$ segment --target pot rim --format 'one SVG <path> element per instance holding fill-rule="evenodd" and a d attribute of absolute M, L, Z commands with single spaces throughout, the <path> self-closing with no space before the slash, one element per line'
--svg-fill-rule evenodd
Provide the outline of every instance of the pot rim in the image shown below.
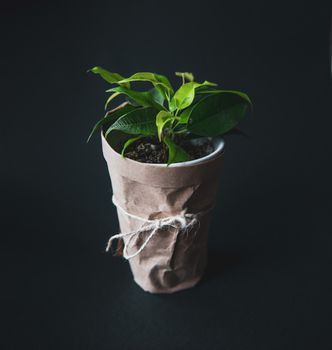
<path fill-rule="evenodd" d="M 165 163 L 159 164 L 161 163 L 147 163 L 139 162 L 135 160 L 128 158 L 124 158 L 125 160 L 133 162 L 138 163 L 145 166 L 151 166 L 155 167 L 168 168 L 173 167 L 171 168 L 180 167 L 187 167 L 199 165 L 210 161 L 218 156 L 223 152 L 225 144 L 225 142 L 223 138 L 219 136 L 215 136 L 217 137 L 206 137 L 206 138 L 211 140 L 214 144 L 215 150 L 209 154 L 203 157 L 196 159 L 188 161 L 175 163 L 170 163 L 172 164 L 168 165 Z M 108 146 L 115 152 L 121 156 L 109 143 L 108 143 L 102 131 L 102 137 Z"/>

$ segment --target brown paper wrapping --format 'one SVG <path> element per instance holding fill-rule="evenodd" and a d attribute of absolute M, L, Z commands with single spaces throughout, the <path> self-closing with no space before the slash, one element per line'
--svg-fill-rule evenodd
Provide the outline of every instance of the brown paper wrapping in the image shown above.
<path fill-rule="evenodd" d="M 139 162 L 123 157 L 112 148 L 102 135 L 102 144 L 103 154 L 108 166 L 114 195 L 118 203 L 126 212 L 144 219 L 155 219 L 178 215 L 186 208 L 188 213 L 205 213 L 199 217 L 199 225 L 195 225 L 189 232 L 181 232 L 182 230 L 174 228 L 164 229 L 158 231 L 139 254 L 129 260 L 135 282 L 146 291 L 153 293 L 170 293 L 192 287 L 201 279 L 206 265 L 207 257 L 208 230 L 210 221 L 211 213 L 216 197 L 219 181 L 219 175 L 223 157 L 221 152 L 213 159 L 200 164 L 181 166 L 161 166 Z M 121 233 L 131 232 L 140 228 L 144 222 L 131 217 L 117 209 Z M 142 232 L 131 240 L 128 249 L 129 253 L 133 253 L 141 246 L 149 232 Z"/>

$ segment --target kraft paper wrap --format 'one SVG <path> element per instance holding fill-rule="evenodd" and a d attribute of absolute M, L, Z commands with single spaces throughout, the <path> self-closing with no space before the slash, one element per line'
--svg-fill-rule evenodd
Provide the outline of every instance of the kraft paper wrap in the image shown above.
<path fill-rule="evenodd" d="M 129 262 L 135 282 L 146 291 L 153 293 L 170 293 L 192 287 L 201 279 L 206 265 L 207 255 L 208 232 L 212 209 L 214 205 L 220 179 L 219 175 L 223 157 L 222 152 L 211 160 L 196 165 L 176 167 L 157 166 L 152 164 L 142 163 L 123 157 L 112 148 L 102 134 L 102 144 L 103 154 L 108 166 L 114 195 L 118 204 L 127 212 L 144 219 L 154 219 L 178 215 L 187 207 L 187 213 L 193 214 L 208 211 L 199 217 L 199 223 L 188 232 L 173 228 L 159 230 L 138 255 L 130 259 Z M 121 234 L 139 229 L 145 223 L 129 216 L 117 209 Z M 129 253 L 134 253 L 141 246 L 149 232 L 142 232 L 131 240 L 128 249 Z"/>

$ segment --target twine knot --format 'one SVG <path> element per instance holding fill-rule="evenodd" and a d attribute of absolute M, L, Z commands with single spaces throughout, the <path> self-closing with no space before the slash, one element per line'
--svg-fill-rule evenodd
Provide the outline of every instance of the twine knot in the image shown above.
<path fill-rule="evenodd" d="M 144 222 L 139 229 L 130 232 L 124 233 L 120 233 L 112 236 L 108 241 L 106 249 L 107 253 L 111 249 L 112 243 L 115 239 L 129 238 L 124 242 L 123 253 L 123 257 L 128 260 L 136 256 L 142 252 L 152 238 L 157 234 L 159 230 L 162 230 L 168 227 L 172 227 L 176 229 L 187 232 L 194 226 L 199 223 L 198 217 L 208 211 L 201 212 L 194 214 L 186 213 L 187 209 L 183 210 L 180 214 L 173 216 L 157 219 L 151 220 L 142 218 L 138 216 L 131 214 L 126 211 L 119 205 L 114 196 L 113 195 L 112 200 L 115 206 L 122 212 L 126 215 L 130 217 Z M 140 247 L 136 252 L 132 254 L 128 254 L 128 248 L 133 238 L 144 232 L 151 232 Z"/>

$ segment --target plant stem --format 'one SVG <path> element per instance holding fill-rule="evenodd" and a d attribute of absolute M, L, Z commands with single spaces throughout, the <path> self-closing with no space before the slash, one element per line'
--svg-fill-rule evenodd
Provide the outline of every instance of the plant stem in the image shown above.
<path fill-rule="evenodd" d="M 181 129 L 183 130 L 175 131 L 174 134 L 182 134 L 187 132 L 187 130 L 185 129 Z"/>

